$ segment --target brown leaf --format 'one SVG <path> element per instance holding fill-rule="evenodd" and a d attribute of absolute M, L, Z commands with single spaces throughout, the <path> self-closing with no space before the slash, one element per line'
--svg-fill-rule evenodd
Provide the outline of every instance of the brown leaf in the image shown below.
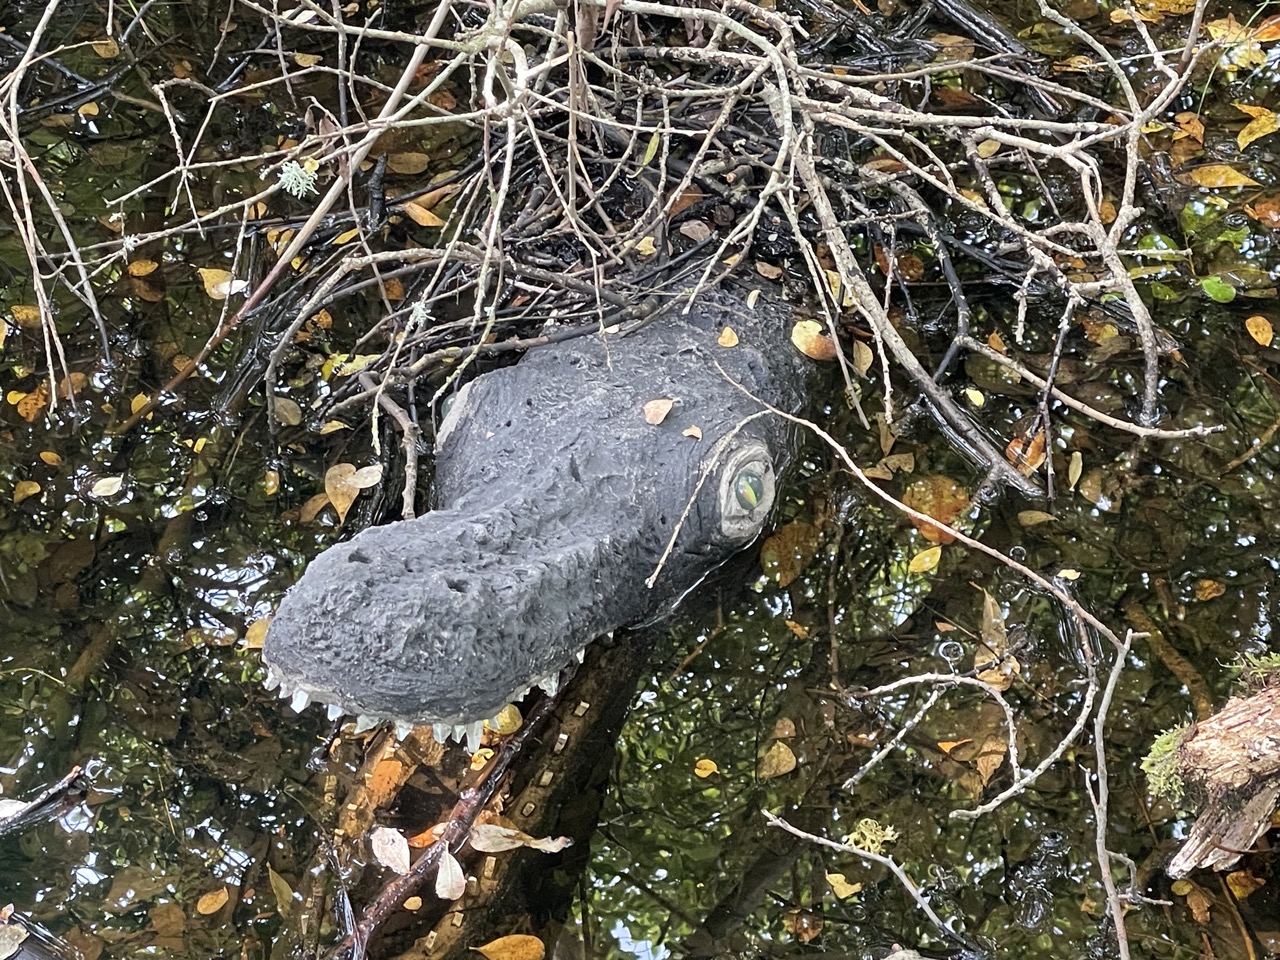
<path fill-rule="evenodd" d="M 348 463 L 341 463 L 329 468 L 325 476 L 325 492 L 338 515 L 340 523 L 344 521 L 361 488 L 351 482 L 356 473 L 355 465 Z"/>
<path fill-rule="evenodd" d="M 1021 473 L 1028 476 L 1040 467 L 1046 460 L 1046 432 L 1041 428 L 1037 428 L 1033 434 L 1016 437 L 1010 442 L 1005 451 L 1006 458 Z"/>
<path fill-rule="evenodd" d="M 1247 332 L 1258 344 L 1264 347 L 1270 347 L 1274 337 L 1273 326 L 1268 319 L 1261 315 L 1253 315 L 1246 319 L 1245 324 Z"/>
<path fill-rule="evenodd" d="M 783 776 L 795 770 L 798 762 L 794 753 L 785 743 L 776 740 L 758 761 L 757 776 L 763 780 L 771 779 Z"/>
<path fill-rule="evenodd" d="M 1256 140 L 1275 132 L 1280 125 L 1276 114 L 1272 110 L 1262 107 L 1236 102 L 1234 106 L 1253 119 L 1241 130 L 1237 137 L 1237 143 L 1240 150 L 1244 150 L 1247 146 Z"/>
<path fill-rule="evenodd" d="M 1205 578 L 1197 580 L 1195 585 L 1194 596 L 1197 601 L 1204 602 L 1222 596 L 1226 593 L 1226 586 L 1222 583 L 1212 579 Z"/>
<path fill-rule="evenodd" d="M 546 953 L 544 944 L 538 937 L 524 934 L 513 934 L 496 939 L 473 949 L 489 960 L 543 960 Z"/>
<path fill-rule="evenodd" d="M 1246 175 L 1225 164 L 1209 164 L 1195 169 L 1188 175 L 1188 179 L 1196 185 L 1207 188 L 1220 188 L 1250 186 L 1259 186 L 1258 182 Z"/>
<path fill-rule="evenodd" d="M 969 507 L 969 497 L 966 490 L 949 477 L 934 475 L 914 480 L 905 490 L 902 499 L 905 505 L 944 524 L 951 524 Z M 933 524 L 912 518 L 911 522 L 930 543 L 941 545 L 954 541 L 954 535 Z"/>
<path fill-rule="evenodd" d="M 41 492 L 41 488 L 38 482 L 31 480 L 21 480 L 15 484 L 13 496 L 13 503 L 16 505 L 33 496 L 37 495 Z"/>
<path fill-rule="evenodd" d="M 791 334 L 791 342 L 802 354 L 814 360 L 823 361 L 833 360 L 837 356 L 835 344 L 826 333 L 822 325 L 812 320 L 801 320 L 796 323 Z"/>
<path fill-rule="evenodd" d="M 392 173 L 403 175 L 415 175 L 424 172 L 430 165 L 430 155 L 414 152 L 389 154 L 387 166 Z"/>
<path fill-rule="evenodd" d="M 645 422 L 651 425 L 660 425 L 665 419 L 674 405 L 674 400 L 667 398 L 659 398 L 646 402 L 643 406 L 643 415 Z"/>
<path fill-rule="evenodd" d="M 127 267 L 128 276 L 139 278 L 144 277 L 155 271 L 158 267 L 158 262 L 148 259 L 139 259 L 129 263 Z"/>
<path fill-rule="evenodd" d="M 819 544 L 819 530 L 812 524 L 802 521 L 793 521 L 780 528 L 761 545 L 760 556 L 761 566 L 765 574 L 772 579 L 781 587 L 787 587 L 796 580 L 815 555 Z"/>
<path fill-rule="evenodd" d="M 416 223 L 420 226 L 434 228 L 445 226 L 445 221 L 433 212 L 412 201 L 406 201 L 403 205 L 404 212 Z"/>
<path fill-rule="evenodd" d="M 817 937 L 821 932 L 823 924 L 821 915 L 810 909 L 798 909 L 788 911 L 783 918 L 783 927 L 801 942 L 806 943 Z"/>
<path fill-rule="evenodd" d="M 217 889 L 204 893 L 199 898 L 196 905 L 196 912 L 202 916 L 208 916 L 216 913 L 230 900 L 230 891 L 225 885 Z"/>

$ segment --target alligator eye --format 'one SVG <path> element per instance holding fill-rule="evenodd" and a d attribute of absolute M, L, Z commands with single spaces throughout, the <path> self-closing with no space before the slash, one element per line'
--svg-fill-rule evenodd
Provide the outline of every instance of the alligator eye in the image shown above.
<path fill-rule="evenodd" d="M 745 510 L 753 510 L 759 505 L 765 494 L 765 480 L 758 471 L 752 467 L 744 467 L 738 471 L 734 478 L 733 488 L 736 501 Z"/>

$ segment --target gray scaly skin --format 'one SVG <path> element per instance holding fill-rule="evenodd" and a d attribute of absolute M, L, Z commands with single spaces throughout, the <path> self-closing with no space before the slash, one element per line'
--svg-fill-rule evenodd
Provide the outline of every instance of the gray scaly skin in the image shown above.
<path fill-rule="evenodd" d="M 791 309 L 765 294 L 748 307 L 747 291 L 736 287 L 701 293 L 684 315 L 673 308 L 629 336 L 596 333 L 531 350 L 514 366 L 483 375 L 465 386 L 442 425 L 436 446 L 435 510 L 415 519 L 370 528 L 320 554 L 283 599 L 265 641 L 270 684 L 301 709 L 313 699 L 329 705 L 330 714 L 428 724 L 478 744 L 481 723 L 536 684 L 553 689 L 560 671 L 594 639 L 616 628 L 650 622 L 669 611 L 701 578 L 760 534 L 773 504 L 776 479 L 791 457 L 795 433 L 788 422 L 764 410 L 753 396 L 794 414 L 802 409 L 812 365 L 790 345 Z M 675 403 L 661 424 L 646 423 L 644 404 L 666 397 Z M 680 533 L 652 587 L 647 586 L 678 524 Z M 733 348 L 716 343 L 726 325 L 740 338 Z"/>

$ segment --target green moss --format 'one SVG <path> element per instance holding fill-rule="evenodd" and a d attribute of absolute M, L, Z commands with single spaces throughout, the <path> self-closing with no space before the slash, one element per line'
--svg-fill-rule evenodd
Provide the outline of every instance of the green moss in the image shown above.
<path fill-rule="evenodd" d="M 1164 798 L 1177 805 L 1185 794 L 1185 784 L 1180 772 L 1178 751 L 1190 731 L 1190 724 L 1165 730 L 1156 737 L 1149 752 L 1140 765 L 1147 775 L 1150 792 L 1155 796 Z"/>

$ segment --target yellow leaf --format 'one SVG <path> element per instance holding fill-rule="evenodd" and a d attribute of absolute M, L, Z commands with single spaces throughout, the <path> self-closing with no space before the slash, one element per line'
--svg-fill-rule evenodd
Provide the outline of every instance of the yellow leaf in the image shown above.
<path fill-rule="evenodd" d="M 498 938 L 473 949 L 489 960 L 543 960 L 546 952 L 543 942 L 537 937 L 531 935 L 515 934 Z"/>
<path fill-rule="evenodd" d="M 350 482 L 356 473 L 356 467 L 350 463 L 339 463 L 327 470 L 325 476 L 325 492 L 338 515 L 340 523 L 344 522 L 350 508 L 359 494 L 360 488 Z"/>
<path fill-rule="evenodd" d="M 645 422 L 651 425 L 660 425 L 665 419 L 674 405 L 673 399 L 663 397 L 646 402 L 643 406 L 643 415 Z"/>
<path fill-rule="evenodd" d="M 776 740 L 758 761 L 757 774 L 760 779 L 771 779 L 783 776 L 795 770 L 798 762 L 794 753 L 785 743 Z"/>
<path fill-rule="evenodd" d="M 831 888 L 832 892 L 837 898 L 842 900 L 854 895 L 862 890 L 862 883 L 849 883 L 842 873 L 826 873 L 826 879 Z"/>
<path fill-rule="evenodd" d="M 281 917 L 288 917 L 293 903 L 293 890 L 287 881 L 282 877 L 268 864 L 268 875 L 271 888 L 276 901 L 277 911 Z"/>
<path fill-rule="evenodd" d="M 264 616 L 252 622 L 246 629 L 244 643 L 246 649 L 262 649 L 271 618 L 270 616 Z"/>
<path fill-rule="evenodd" d="M 263 488 L 264 494 L 268 497 L 273 497 L 279 492 L 280 482 L 280 474 L 278 470 L 274 469 L 269 469 L 264 472 Z"/>
<path fill-rule="evenodd" d="M 636 252 L 642 256 L 650 256 L 656 253 L 655 239 L 651 236 L 646 236 L 639 241 L 636 246 Z"/>
<path fill-rule="evenodd" d="M 412 201 L 406 201 L 403 205 L 404 212 L 417 224 L 424 227 L 440 227 L 444 225 L 445 221 L 431 211 Z"/>
<path fill-rule="evenodd" d="M 62 463 L 62 457 L 54 451 L 41 451 L 38 455 L 39 459 L 47 465 L 56 467 Z"/>
<path fill-rule="evenodd" d="M 1000 142 L 992 139 L 986 139 L 978 144 L 976 149 L 979 157 L 985 159 L 992 157 L 1000 150 L 1001 146 Z"/>
<path fill-rule="evenodd" d="M 1018 512 L 1017 517 L 1019 524 L 1025 528 L 1034 526 L 1045 523 L 1056 521 L 1057 518 L 1053 515 L 1044 511 L 1032 510 L 1026 510 Z"/>
<path fill-rule="evenodd" d="M 682 435 L 697 440 L 701 440 L 703 435 L 701 428 L 696 425 L 691 425 L 682 431 Z"/>
<path fill-rule="evenodd" d="M 120 51 L 118 43 L 113 38 L 109 37 L 103 40 L 90 43 L 90 45 L 96 55 L 103 59 L 112 59 L 119 55 Z"/>
<path fill-rule="evenodd" d="M 19 504 L 24 500 L 39 494 L 41 491 L 40 483 L 30 480 L 23 480 L 16 483 L 14 490 L 13 499 L 14 504 Z"/>
<path fill-rule="evenodd" d="M 781 587 L 788 586 L 797 579 L 817 553 L 820 537 L 818 527 L 800 519 L 783 525 L 760 546 L 760 561 L 763 572 Z"/>
<path fill-rule="evenodd" d="M 1268 319 L 1261 315 L 1253 315 L 1246 319 L 1245 324 L 1247 332 L 1258 344 L 1264 347 L 1269 347 L 1272 343 L 1274 334 L 1272 325 Z"/>
<path fill-rule="evenodd" d="M 738 336 L 732 327 L 727 326 L 722 329 L 717 339 L 718 345 L 725 348 L 731 348 L 735 346 L 740 342 Z"/>
<path fill-rule="evenodd" d="M 713 760 L 702 758 L 697 761 L 694 766 L 694 773 L 697 778 L 705 779 L 713 775 L 718 772 L 718 767 Z"/>
<path fill-rule="evenodd" d="M 964 388 L 963 393 L 967 401 L 976 408 L 981 408 L 985 405 L 986 399 L 982 391 L 972 387 Z"/>
<path fill-rule="evenodd" d="M 207 892 L 198 899 L 196 906 L 197 913 L 203 916 L 208 916 L 218 912 L 229 900 L 229 889 L 224 886 L 216 890 Z"/>
<path fill-rule="evenodd" d="M 1199 186 L 1209 188 L 1221 188 L 1247 186 L 1259 186 L 1258 182 L 1229 166 L 1224 164 L 1210 164 L 1196 168 L 1190 173 L 1190 180 Z"/>
<path fill-rule="evenodd" d="M 928 548 L 914 556 L 908 564 L 908 572 L 915 574 L 926 573 L 935 569 L 940 562 L 942 547 L 939 545 Z"/>
<path fill-rule="evenodd" d="M 323 61 L 323 56 L 315 54 L 293 53 L 293 59 L 296 64 L 304 68 L 308 68 L 316 65 Z"/>
<path fill-rule="evenodd" d="M 129 276 L 138 278 L 147 276 L 158 268 L 158 263 L 149 259 L 141 259 L 129 263 L 127 267 L 127 272 Z"/>
<path fill-rule="evenodd" d="M 1226 585 L 1213 579 L 1204 578 L 1196 581 L 1194 593 L 1196 601 L 1206 602 L 1226 594 Z"/>
<path fill-rule="evenodd" d="M 47 383 L 42 382 L 35 390 L 29 393 L 19 395 L 18 399 L 13 399 L 13 393 L 9 394 L 10 402 L 15 404 L 17 412 L 29 423 L 34 423 L 48 403 L 49 392 Z"/>
<path fill-rule="evenodd" d="M 11 309 L 11 315 L 18 326 L 27 329 L 35 329 L 41 326 L 41 315 L 38 307 L 29 305 L 14 305 Z"/>
<path fill-rule="evenodd" d="M 217 268 L 197 268 L 199 273 L 206 293 L 210 298 L 216 301 L 221 301 L 226 299 L 231 295 L 241 292 L 247 287 L 247 282 L 235 279 L 229 271 Z"/>
<path fill-rule="evenodd" d="M 329 499 L 328 495 L 322 492 L 313 496 L 306 501 L 300 509 L 299 514 L 299 518 L 301 522 L 306 523 L 313 521 L 318 514 L 329 504 Z"/>
<path fill-rule="evenodd" d="M 827 361 L 834 359 L 836 355 L 835 343 L 826 334 L 822 325 L 812 320 L 801 320 L 796 323 L 791 334 L 791 342 L 802 354 L 814 360 Z"/>
<path fill-rule="evenodd" d="M 874 354 L 870 347 L 860 340 L 854 340 L 852 350 L 852 359 L 855 370 L 860 374 L 866 376 L 874 361 Z"/>
<path fill-rule="evenodd" d="M 337 235 L 332 241 L 332 245 L 338 246 L 345 245 L 355 238 L 361 233 L 358 227 L 343 232 Z"/>
<path fill-rule="evenodd" d="M 493 720 L 495 722 L 485 721 L 485 727 L 500 735 L 509 735 L 519 730 L 523 722 L 520 710 L 513 704 L 506 704 Z"/>
<path fill-rule="evenodd" d="M 1237 137 L 1238 148 L 1243 150 L 1254 141 L 1275 132 L 1280 125 L 1276 114 L 1271 109 L 1236 102 L 1233 106 L 1253 119 L 1241 130 Z"/>

